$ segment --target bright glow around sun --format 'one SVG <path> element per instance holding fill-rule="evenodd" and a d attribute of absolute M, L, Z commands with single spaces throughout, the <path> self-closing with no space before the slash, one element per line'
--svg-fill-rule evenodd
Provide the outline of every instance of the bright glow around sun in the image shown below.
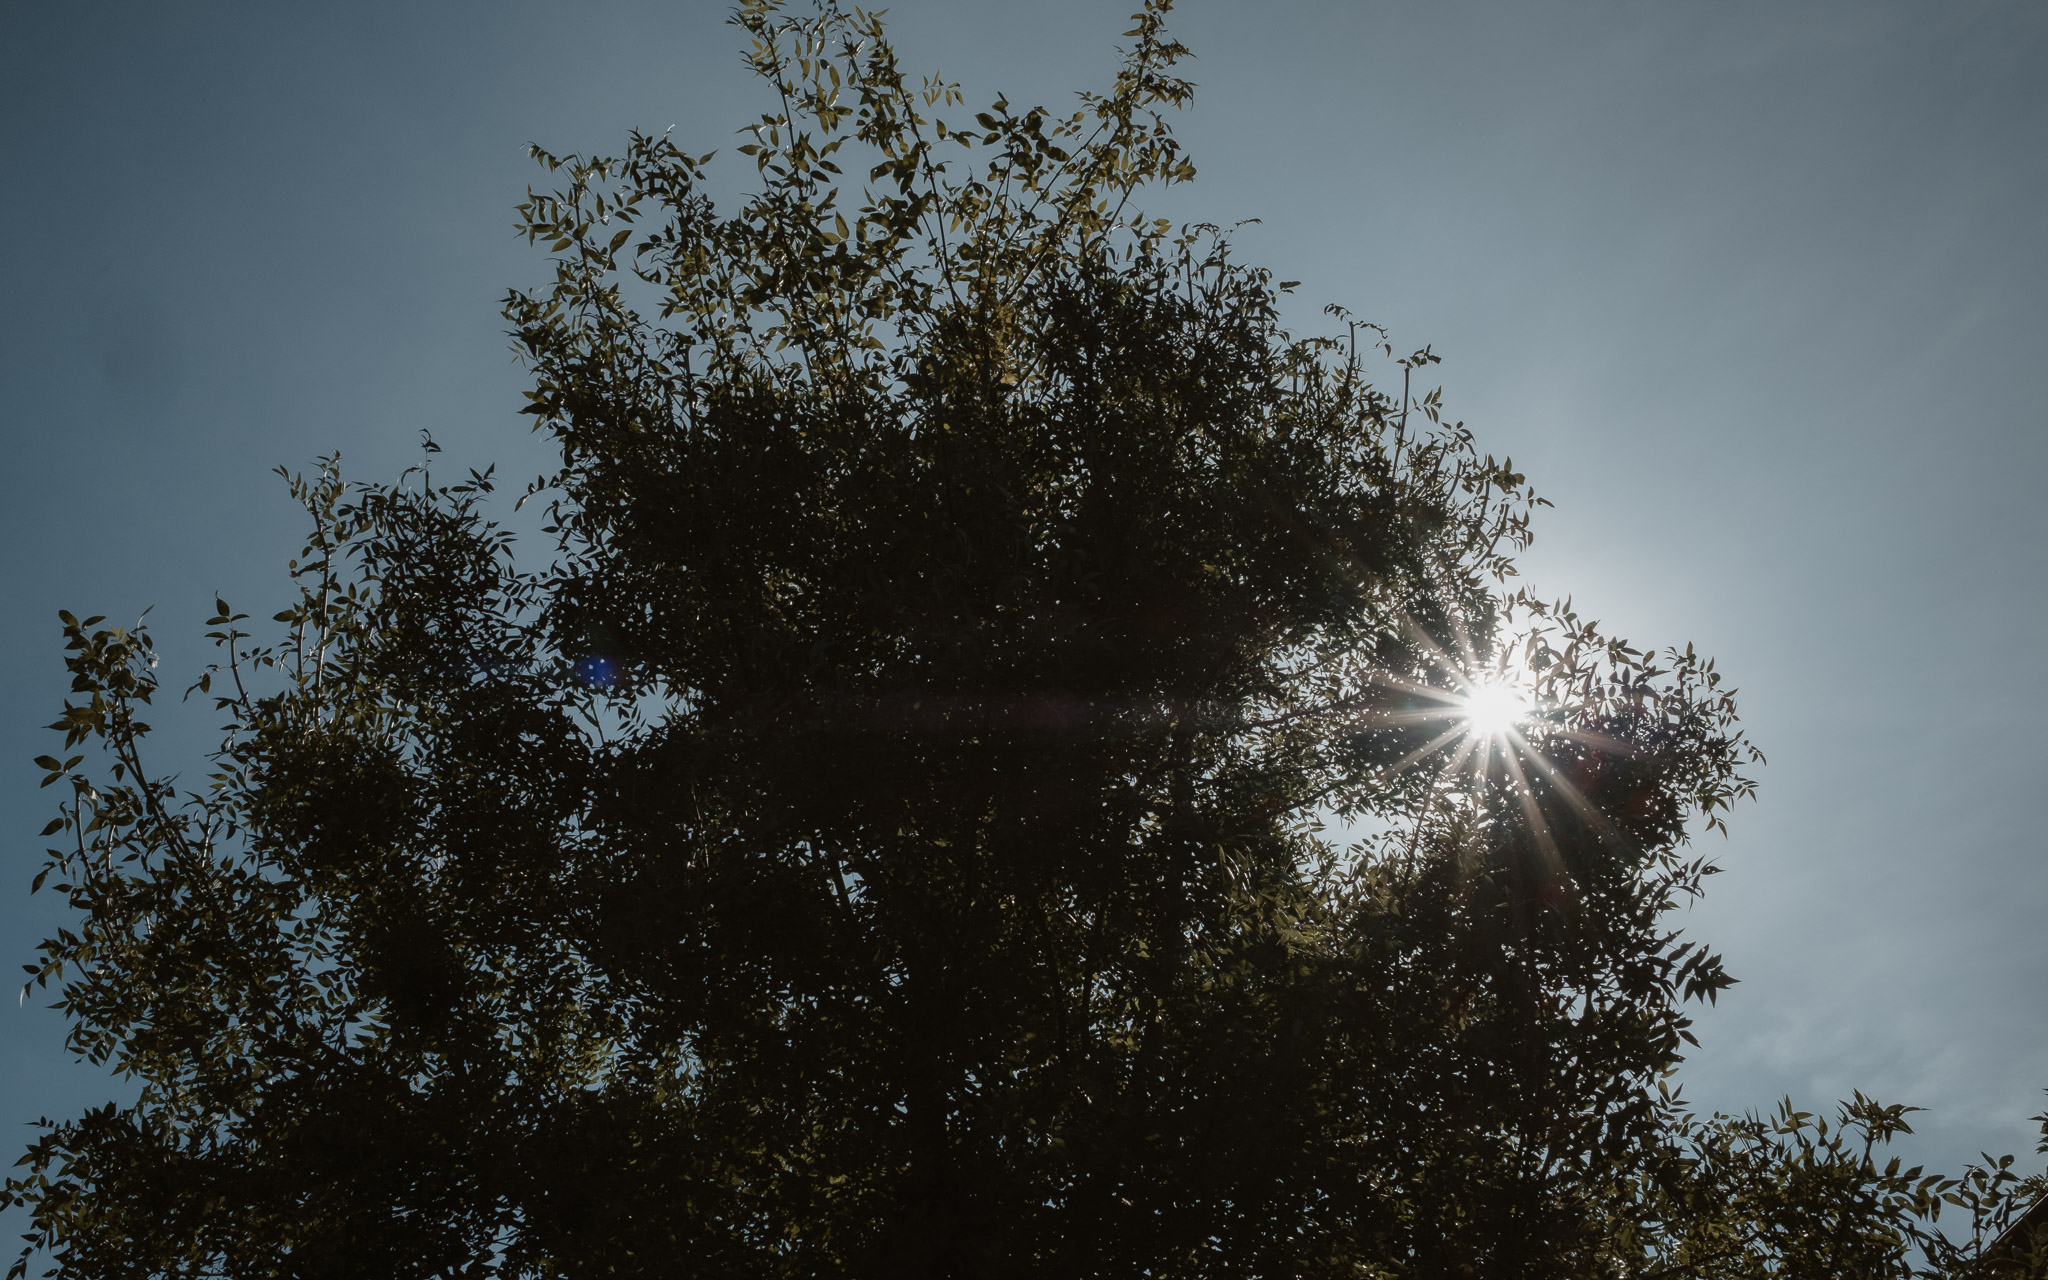
<path fill-rule="evenodd" d="M 1521 691 L 1505 684 L 1475 683 L 1467 689 L 1460 700 L 1460 712 L 1470 732 L 1476 736 L 1491 737 L 1503 735 L 1529 716 L 1532 709 Z"/>

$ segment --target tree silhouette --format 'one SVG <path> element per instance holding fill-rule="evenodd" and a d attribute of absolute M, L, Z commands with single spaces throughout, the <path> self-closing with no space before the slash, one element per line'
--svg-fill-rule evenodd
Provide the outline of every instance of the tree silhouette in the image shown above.
<path fill-rule="evenodd" d="M 537 155 L 559 186 L 522 204 L 523 230 L 553 256 L 553 284 L 509 297 L 505 313 L 534 377 L 528 410 L 562 456 L 525 494 L 548 512 L 553 554 L 526 568 L 486 509 L 491 477 L 348 487 L 332 464 L 292 484 L 313 525 L 273 641 L 220 601 L 212 626 L 224 658 L 197 684 L 229 721 L 208 785 L 183 792 L 144 768 L 142 711 L 159 687 L 146 632 L 65 617 L 76 694 L 56 727 L 109 753 L 102 776 L 41 760 L 71 790 L 49 866 L 81 922 L 47 943 L 34 983 L 59 983 L 75 1050 L 141 1081 L 139 1101 L 49 1127 L 9 1189 L 64 1275 L 1354 1276 L 1871 1273 L 1901 1267 L 1932 1194 L 1813 1126 L 1693 1118 L 1663 1088 L 1689 1034 L 1682 1004 L 1728 985 L 1717 959 L 1659 922 L 1712 868 L 1684 843 L 1751 788 L 1730 691 L 1690 648 L 1656 658 L 1509 587 L 1535 497 L 1410 379 L 1436 361 L 1336 312 L 1334 337 L 1293 337 L 1279 318 L 1287 283 L 1233 259 L 1227 235 L 1143 216 L 1134 198 L 1193 177 L 1161 114 L 1189 96 L 1157 2 L 1138 15 L 1116 83 L 1065 116 L 998 103 L 964 117 L 955 85 L 907 82 L 875 17 L 749 1 L 735 15 L 772 106 L 749 131 L 758 189 L 730 214 L 702 193 L 708 158 L 639 134 L 620 158 Z M 1859 1102 L 1850 1122 L 1887 1137 L 1904 1113 Z M 1820 1253 L 1810 1218 L 1832 1204 L 1843 1227 Z M 868 166 L 844 208 L 842 162 Z"/>

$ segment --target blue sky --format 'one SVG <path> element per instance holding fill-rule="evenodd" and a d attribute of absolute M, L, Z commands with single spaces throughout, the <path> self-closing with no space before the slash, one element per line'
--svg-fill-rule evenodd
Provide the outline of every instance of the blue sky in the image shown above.
<path fill-rule="evenodd" d="M 2045 588 L 2048 584 L 2048 8 L 2035 4 L 1182 3 L 1173 28 L 1195 51 L 1196 104 L 1177 123 L 1202 176 L 1153 208 L 1178 220 L 1262 220 L 1239 233 L 1240 253 L 1296 280 L 1304 327 L 1331 300 L 1441 353 L 1448 406 L 1551 497 L 1525 576 L 1637 642 L 1697 642 L 1732 674 L 1768 763 L 1760 801 L 1737 812 L 1710 899 L 1677 922 L 1723 949 L 1742 984 L 1703 1017 L 1687 1090 L 1711 1105 L 1825 1104 L 1855 1088 L 1928 1107 L 1914 1155 L 1955 1167 L 1981 1149 L 2029 1151 L 2048 1076 Z M 25 896 L 49 802 L 30 765 L 63 692 L 55 610 L 152 616 L 171 672 L 194 671 L 214 591 L 261 617 L 278 606 L 297 527 L 272 469 L 339 448 L 355 476 L 388 476 L 415 459 L 418 430 L 432 429 L 452 462 L 532 475 L 547 459 L 516 413 L 522 384 L 496 312 L 505 288 L 541 279 L 540 259 L 512 236 L 512 207 L 534 175 L 523 146 L 608 151 L 636 125 L 730 153 L 733 130 L 759 111 L 718 4 L 32 5 L 8 0 L 0 49 L 0 252 L 9 304 L 0 316 L 0 531 L 6 607 L 0 614 L 0 820 L 0 949 L 25 963 L 55 904 Z M 1112 69 L 1123 3 L 914 2 L 891 7 L 904 61 L 960 80 L 970 99 L 1061 104 Z M 0 1008 L 0 1129 L 111 1096 L 119 1086 L 63 1060 L 53 1014 Z M 206 718 L 167 713 L 162 767 L 188 765 Z"/>

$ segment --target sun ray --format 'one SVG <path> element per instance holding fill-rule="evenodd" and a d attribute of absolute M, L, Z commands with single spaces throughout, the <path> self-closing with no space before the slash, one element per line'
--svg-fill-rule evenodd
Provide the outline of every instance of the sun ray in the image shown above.
<path fill-rule="evenodd" d="M 1569 874 L 1527 776 L 1523 771 L 1516 750 L 1503 750 L 1506 767 L 1513 776 L 1519 803 L 1533 839 L 1542 858 L 1546 873 L 1560 886 L 1569 882 Z"/>
<path fill-rule="evenodd" d="M 1383 771 L 1388 776 L 1399 775 L 1422 759 L 1433 754 L 1456 739 L 1469 736 L 1461 726 L 1454 725 L 1426 744 L 1417 748 Z"/>
<path fill-rule="evenodd" d="M 1637 754 L 1637 749 L 1626 741 L 1593 731 L 1556 726 L 1550 730 L 1551 736 L 1578 742 L 1612 754 L 1633 756 Z"/>
<path fill-rule="evenodd" d="M 1462 672 L 1469 667 L 1478 665 L 1476 655 L 1467 663 L 1462 664 L 1452 659 L 1426 630 L 1410 616 L 1403 612 L 1401 619 L 1412 640 L 1420 646 L 1439 668 L 1447 673 L 1453 681 L 1461 684 L 1465 683 Z M 1471 649 L 1470 640 L 1460 623 L 1456 626 L 1461 652 Z"/>
<path fill-rule="evenodd" d="M 1491 657 L 1482 657 L 1471 633 L 1453 618 L 1444 637 L 1434 636 L 1408 615 L 1400 619 L 1420 668 L 1413 673 L 1379 670 L 1365 677 L 1370 685 L 1400 696 L 1388 700 L 1406 705 L 1373 707 L 1354 700 L 1340 712 L 1363 724 L 1390 728 L 1429 726 L 1428 740 L 1376 771 L 1382 778 L 1402 775 L 1428 760 L 1438 761 L 1427 797 L 1412 814 L 1414 826 L 1406 845 L 1411 856 L 1439 815 L 1439 806 L 1483 803 L 1482 796 L 1496 785 L 1514 798 L 1500 797 L 1526 824 L 1536 858 L 1549 882 L 1564 889 L 1572 879 L 1543 792 L 1554 793 L 1567 808 L 1606 839 L 1618 832 L 1613 819 L 1599 809 L 1547 755 L 1547 748 L 1574 742 L 1602 754 L 1633 755 L 1637 749 L 1630 743 L 1589 728 L 1565 724 L 1554 703 L 1558 689 L 1539 695 L 1546 682 L 1516 660 L 1528 646 L 1496 645 Z"/>
<path fill-rule="evenodd" d="M 1541 752 L 1533 751 L 1526 752 L 1529 763 L 1537 769 L 1573 810 L 1605 834 L 1612 834 L 1616 829 L 1611 820 L 1595 805 L 1550 761 Z"/>
<path fill-rule="evenodd" d="M 1458 748 L 1439 771 L 1436 781 L 1432 784 L 1430 798 L 1417 818 L 1416 825 L 1408 843 L 1407 854 L 1412 856 L 1421 839 L 1425 825 L 1435 810 L 1441 798 L 1440 785 L 1447 780 L 1454 779 L 1463 769 L 1466 758 L 1474 753 L 1478 741 L 1469 734 L 1465 734 Z M 1460 731 L 1453 730 L 1451 735 L 1456 736 Z"/>

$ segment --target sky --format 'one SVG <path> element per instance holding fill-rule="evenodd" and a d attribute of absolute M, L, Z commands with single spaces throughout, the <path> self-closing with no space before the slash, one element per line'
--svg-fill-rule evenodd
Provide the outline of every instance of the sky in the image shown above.
<path fill-rule="evenodd" d="M 1759 798 L 1701 845 L 1725 870 L 1675 925 L 1721 949 L 1740 984 L 1699 1017 L 1686 1093 L 1709 1107 L 1826 1106 L 1856 1090 L 1925 1107 L 1909 1155 L 1953 1170 L 1983 1151 L 2031 1153 L 2048 1083 L 2048 734 L 2048 500 L 2048 7 L 2035 3 L 1309 3 L 1182 0 L 1171 29 L 1195 51 L 1196 100 L 1175 122 L 1201 177 L 1150 202 L 1174 220 L 1238 223 L 1239 254 L 1294 280 L 1303 330 L 1329 301 L 1391 328 L 1397 348 L 1435 347 L 1448 408 L 1549 497 L 1523 577 L 1638 644 L 1698 644 L 1739 685 L 1748 730 L 1768 755 Z M 636 126 L 730 157 L 734 131 L 768 107 L 745 77 L 722 5 L 693 3 L 32 4 L 0 0 L 0 271 L 0 589 L 0 952 L 23 964 L 62 914 L 28 890 L 55 795 L 35 788 L 64 688 L 56 609 L 152 619 L 168 673 L 197 673 L 215 592 L 260 618 L 282 605 L 299 528 L 274 469 L 339 450 L 349 475 L 385 479 L 418 459 L 418 432 L 432 430 L 448 463 L 533 476 L 549 459 L 518 413 L 523 383 L 497 311 L 506 289 L 543 280 L 542 257 L 512 235 L 513 206 L 537 177 L 524 148 L 615 153 Z M 997 96 L 1059 107 L 1111 74 L 1129 0 L 913 0 L 890 8 L 903 62 L 959 80 L 972 109 Z M 65 1060 L 60 1020 L 34 999 L 0 1008 L 0 1134 L 124 1093 L 100 1071 Z M 193 769 L 208 718 L 165 709 L 159 768 Z"/>

